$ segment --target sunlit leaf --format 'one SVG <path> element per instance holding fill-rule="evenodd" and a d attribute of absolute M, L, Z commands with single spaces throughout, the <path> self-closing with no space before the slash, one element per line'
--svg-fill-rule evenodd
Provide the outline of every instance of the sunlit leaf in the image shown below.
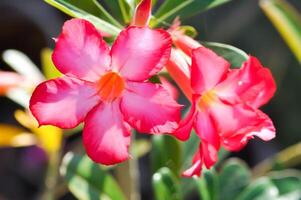
<path fill-rule="evenodd" d="M 83 156 L 75 155 L 69 151 L 64 157 L 63 162 L 61 168 L 61 173 L 64 177 L 67 182 L 69 190 L 80 200 L 102 200 L 106 199 L 113 200 L 125 200 L 125 197 L 117 183 L 114 179 L 108 172 L 101 169 L 99 165 L 90 160 L 87 156 Z"/>
<path fill-rule="evenodd" d="M 279 192 L 277 188 L 273 183 L 271 180 L 266 177 L 262 177 L 251 183 L 239 196 L 236 200 L 255 200 L 253 199 L 260 200 L 270 200 L 275 199 L 279 196 Z M 223 195 L 225 195 L 225 193 L 220 193 Z"/>
<path fill-rule="evenodd" d="M 52 61 L 51 54 L 52 56 L 52 50 L 48 48 L 43 48 L 41 52 L 41 57 L 42 69 L 44 74 L 46 78 L 47 79 L 51 79 L 59 77 L 62 75 L 57 69 L 54 65 Z"/>
<path fill-rule="evenodd" d="M 89 14 L 83 10 L 80 9 L 72 5 L 65 0 L 45 0 L 45 2 L 46 2 L 62 11 L 63 12 L 71 16 L 72 17 L 82 18 L 87 20 L 94 24 L 98 29 L 113 36 L 117 36 L 120 31 L 121 31 L 120 28 L 117 27 L 91 14 Z"/>
<path fill-rule="evenodd" d="M 103 6 L 96 0 L 60 0 L 63 1 L 67 2 L 70 4 L 86 12 L 102 19 L 120 28 L 122 28 L 122 26 Z"/>
<path fill-rule="evenodd" d="M 156 199 L 157 200 L 180 200 L 182 199 L 179 185 L 179 182 L 175 176 L 169 168 L 164 167 L 159 170 L 153 175 L 152 182 Z"/>
<path fill-rule="evenodd" d="M 27 109 L 28 107 L 29 109 L 29 103 L 31 94 L 24 88 L 15 88 L 8 90 L 5 95 L 7 96 L 6 97 L 10 99 L 20 105 Z"/>
<path fill-rule="evenodd" d="M 263 10 L 267 16 L 271 21 L 277 29 L 289 46 L 301 64 L 301 16 L 296 9 L 287 2 L 288 1 L 282 0 L 261 0 L 260 5 Z"/>
<path fill-rule="evenodd" d="M 40 71 L 38 67 L 30 60 L 30 58 L 22 52 L 21 52 L 17 50 L 12 49 L 4 51 L 3 56 L 3 60 L 9 65 L 17 72 L 25 77 L 30 77 L 30 80 L 34 83 L 38 83 L 44 80 L 44 76 L 43 75 Z"/>
<path fill-rule="evenodd" d="M 37 143 L 35 136 L 32 134 L 28 133 L 27 134 L 25 130 L 9 125 L 4 124 L 0 124 L 0 147 L 18 147 L 31 146 Z"/>
<path fill-rule="evenodd" d="M 222 4 L 231 1 L 229 0 L 166 0 L 158 10 L 155 14 L 156 19 L 155 24 L 152 24 L 155 26 L 163 21 L 170 21 L 177 16 L 179 16 L 182 18 L 186 18 L 194 15 L 201 12 L 212 8 Z"/>

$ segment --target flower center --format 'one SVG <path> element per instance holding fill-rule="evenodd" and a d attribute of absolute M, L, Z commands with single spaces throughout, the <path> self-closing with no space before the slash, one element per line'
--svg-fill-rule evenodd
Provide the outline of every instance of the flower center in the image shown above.
<path fill-rule="evenodd" d="M 98 93 L 103 101 L 112 101 L 121 96 L 122 93 L 125 87 L 125 83 L 122 77 L 118 74 L 114 72 L 109 72 L 107 73 L 101 77 L 98 83 Z"/>
<path fill-rule="evenodd" d="M 200 98 L 198 104 L 198 105 L 201 110 L 206 110 L 204 109 L 208 108 L 208 106 L 214 102 L 215 102 L 215 101 L 217 97 L 214 90 L 209 90 L 205 92 L 204 92 Z"/>

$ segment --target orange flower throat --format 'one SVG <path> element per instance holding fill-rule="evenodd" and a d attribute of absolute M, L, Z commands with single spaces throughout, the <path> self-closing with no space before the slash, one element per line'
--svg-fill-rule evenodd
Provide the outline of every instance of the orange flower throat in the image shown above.
<path fill-rule="evenodd" d="M 198 105 L 201 110 L 206 110 L 204 109 L 208 108 L 209 105 L 213 103 L 216 99 L 217 98 L 215 93 L 214 90 L 210 90 L 205 92 L 204 92 L 200 98 L 198 104 Z"/>
<path fill-rule="evenodd" d="M 98 93 L 102 100 L 105 101 L 112 101 L 121 96 L 122 93 L 125 87 L 125 82 L 121 76 L 115 72 L 109 72 L 107 73 L 101 77 L 98 83 Z"/>

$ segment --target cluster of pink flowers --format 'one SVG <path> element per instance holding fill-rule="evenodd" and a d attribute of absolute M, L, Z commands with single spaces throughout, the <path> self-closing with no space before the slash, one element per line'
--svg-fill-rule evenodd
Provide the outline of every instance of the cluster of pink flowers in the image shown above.
<path fill-rule="evenodd" d="M 188 139 L 192 128 L 194 128 L 201 141 L 200 146 L 194 157 L 192 167 L 184 172 L 184 176 L 200 175 L 203 164 L 209 169 L 217 160 L 217 154 L 222 144 L 228 150 L 233 151 L 240 150 L 254 135 L 264 140 L 271 140 L 275 135 L 275 129 L 269 117 L 258 109 L 272 97 L 276 88 L 273 78 L 269 70 L 263 67 L 257 59 L 251 56 L 240 69 L 230 69 L 230 64 L 224 59 L 174 28 L 167 31 L 163 30 L 153 30 L 147 26 L 151 15 L 151 0 L 143 0 L 137 7 L 132 25 L 124 29 L 117 38 L 111 48 L 106 44 L 98 30 L 88 21 L 81 19 L 72 19 L 65 23 L 61 34 L 56 41 L 56 45 L 52 58 L 57 69 L 64 74 L 62 77 L 41 83 L 35 90 L 30 101 L 30 110 L 41 125 L 53 125 L 63 128 L 72 128 L 84 121 L 83 142 L 88 155 L 96 162 L 107 165 L 119 163 L 129 158 L 128 150 L 130 143 L 130 133 L 131 127 L 142 133 L 161 134 L 170 134 L 184 141 Z M 180 113 L 182 106 L 177 103 L 170 91 L 161 85 L 149 82 L 149 78 L 161 71 L 164 66 L 168 69 L 179 86 L 190 100 L 192 104 L 190 111 L 185 119 L 181 120 Z M 191 60 L 191 65 L 177 57 L 176 51 L 183 50 Z M 176 49 L 172 48 L 174 43 Z"/>

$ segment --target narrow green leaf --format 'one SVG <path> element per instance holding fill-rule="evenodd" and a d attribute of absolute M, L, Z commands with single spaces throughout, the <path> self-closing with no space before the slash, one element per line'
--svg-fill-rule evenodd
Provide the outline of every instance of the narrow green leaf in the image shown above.
<path fill-rule="evenodd" d="M 52 50 L 48 48 L 43 48 L 41 52 L 41 60 L 43 73 L 46 78 L 47 79 L 51 79 L 59 77 L 62 75 L 57 69 L 54 65 L 51 58 L 52 52 Z"/>
<path fill-rule="evenodd" d="M 230 45 L 220 43 L 210 42 L 203 42 L 202 44 L 207 47 L 213 50 L 214 52 L 223 57 L 231 63 L 232 67 L 237 68 L 235 67 L 240 67 L 244 61 L 245 62 L 248 58 L 249 56 L 243 51 L 237 48 Z"/>
<path fill-rule="evenodd" d="M 177 16 L 181 16 L 179 17 L 184 18 L 190 17 L 196 14 L 209 9 L 230 1 L 231 0 L 166 0 L 154 15 L 157 19 L 155 24 L 153 25 L 155 26 L 162 22 L 162 21 L 166 21 L 170 22 L 171 20 Z"/>
<path fill-rule="evenodd" d="M 284 0 L 261 0 L 260 5 L 263 10 L 267 16 L 271 21 L 277 29 L 293 52 L 301 64 L 301 16 L 295 8 L 286 1 Z"/>
<path fill-rule="evenodd" d="M 123 18 L 124 22 L 127 24 L 131 22 L 131 15 L 130 15 L 132 10 L 131 9 L 131 8 L 128 3 L 124 0 L 118 0 L 120 8 Z"/>
<path fill-rule="evenodd" d="M 101 200 L 105 199 L 116 200 L 125 200 L 124 194 L 122 193 L 120 188 L 117 183 L 114 179 L 109 173 L 104 170 L 100 168 L 100 166 L 91 161 L 87 156 L 83 156 L 75 155 L 69 151 L 64 157 L 62 165 L 60 170 L 66 181 L 70 190 L 78 199 L 83 200 Z"/>
<path fill-rule="evenodd" d="M 251 178 L 251 174 L 249 169 L 246 164 L 242 161 L 237 159 L 229 159 L 224 165 L 221 170 L 221 172 L 219 178 L 219 186 L 220 194 L 221 194 L 219 199 L 224 200 L 232 200 L 236 198 L 244 188 L 248 187 L 247 186 L 250 182 Z"/>
<path fill-rule="evenodd" d="M 125 23 L 122 13 L 119 3 L 119 0 L 102 0 L 102 2 L 104 2 L 106 6 L 109 10 L 109 14 L 110 13 L 120 22 L 121 22 Z"/>
<path fill-rule="evenodd" d="M 156 199 L 157 200 L 180 200 L 182 199 L 181 195 L 179 182 L 176 177 L 169 168 L 164 167 L 159 170 L 153 175 L 152 182 Z"/>
<path fill-rule="evenodd" d="M 263 177 L 258 179 L 252 183 L 241 193 L 239 197 L 234 200 L 270 200 L 278 198 L 279 192 L 277 188 L 270 179 L 266 177 Z M 223 195 L 226 193 L 220 193 Z"/>
<path fill-rule="evenodd" d="M 83 10 L 78 8 L 67 2 L 65 1 L 67 0 L 45 0 L 47 3 L 57 8 L 63 12 L 71 16 L 71 17 L 82 18 L 87 20 L 94 24 L 98 29 L 102 31 L 110 34 L 113 36 L 117 36 L 121 30 L 117 27 L 93 15 L 88 13 Z"/>
<path fill-rule="evenodd" d="M 198 187 L 197 188 L 202 200 L 216 200 L 218 196 L 219 191 L 218 176 L 214 168 L 210 169 L 212 170 L 208 170 L 204 169 L 204 170 L 201 177 L 199 178 L 195 178 L 195 181 Z"/>
<path fill-rule="evenodd" d="M 65 2 L 73 6 L 86 12 L 102 19 L 120 28 L 124 27 L 108 12 L 106 10 L 97 0 L 58 0 L 56 1 Z"/>
<path fill-rule="evenodd" d="M 158 169 L 159 169 L 165 166 L 169 168 L 178 176 L 180 175 L 180 171 L 182 162 L 181 163 L 182 158 L 181 145 L 179 141 L 172 137 L 167 135 L 156 135 L 152 137 L 152 145 L 151 158 L 152 168 L 155 173 Z"/>

